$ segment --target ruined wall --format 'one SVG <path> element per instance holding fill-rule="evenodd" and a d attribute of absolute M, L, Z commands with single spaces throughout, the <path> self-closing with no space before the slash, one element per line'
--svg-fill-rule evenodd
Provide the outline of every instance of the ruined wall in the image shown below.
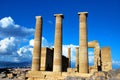
<path fill-rule="evenodd" d="M 42 48 L 41 55 L 41 65 L 40 70 L 43 71 L 53 71 L 53 58 L 54 54 L 53 56 L 54 50 L 53 48 Z M 68 65 L 68 58 L 67 58 L 64 56 L 62 56 L 62 71 L 67 71 Z"/>
<path fill-rule="evenodd" d="M 112 70 L 112 63 L 111 54 L 110 47 L 103 47 L 101 50 L 101 57 L 102 67 L 102 71 L 107 71 Z"/>

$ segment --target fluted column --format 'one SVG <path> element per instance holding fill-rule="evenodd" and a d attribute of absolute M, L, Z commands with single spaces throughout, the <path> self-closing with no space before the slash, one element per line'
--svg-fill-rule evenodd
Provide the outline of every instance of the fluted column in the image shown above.
<path fill-rule="evenodd" d="M 42 17 L 40 16 L 36 16 L 36 27 L 34 41 L 34 47 L 33 52 L 32 65 L 32 71 L 39 71 L 40 69 L 40 63 L 41 57 L 40 59 L 41 53 L 41 44 L 42 30 Z"/>
<path fill-rule="evenodd" d="M 68 48 L 68 66 L 70 69 L 71 65 L 71 48 Z"/>
<path fill-rule="evenodd" d="M 53 72 L 61 72 L 62 70 L 62 21 L 63 15 L 61 14 L 56 14 L 54 15 L 56 18 L 56 27 L 55 34 L 54 47 L 54 54 L 53 67 Z"/>
<path fill-rule="evenodd" d="M 79 46 L 80 50 L 79 61 L 79 72 L 82 73 L 88 73 L 89 70 L 87 69 L 89 68 L 88 63 L 88 46 L 87 33 L 87 23 L 86 25 L 87 17 L 86 19 L 87 15 L 87 12 L 80 12 L 78 13 L 79 17 L 79 32 L 80 30 L 79 35 Z"/>
<path fill-rule="evenodd" d="M 79 47 L 76 47 L 76 66 L 78 72 L 79 70 Z"/>

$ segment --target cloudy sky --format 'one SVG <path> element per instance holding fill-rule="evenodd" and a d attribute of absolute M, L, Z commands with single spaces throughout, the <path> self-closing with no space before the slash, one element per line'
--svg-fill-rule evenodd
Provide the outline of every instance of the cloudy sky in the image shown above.
<path fill-rule="evenodd" d="M 87 23 L 88 31 L 88 41 L 90 41 L 97 40 L 99 43 L 101 48 L 104 46 L 110 46 L 111 48 L 111 53 L 113 62 L 113 66 L 117 68 L 120 68 L 120 46 L 119 48 L 120 42 L 120 36 L 119 38 L 120 30 L 120 22 L 120 8 L 120 1 L 118 0 L 68 0 L 1 0 L 0 3 L 0 61 L 22 62 L 27 61 L 31 61 L 32 57 L 33 44 L 34 40 L 35 22 L 35 16 L 42 16 L 43 19 L 42 44 L 43 47 L 49 47 L 54 46 L 54 42 L 55 24 L 55 19 L 54 14 L 61 13 L 64 15 L 63 24 L 63 55 L 67 56 L 67 48 L 69 47 L 73 48 L 71 49 L 72 55 L 72 65 L 74 65 L 75 59 L 75 47 L 79 45 L 79 29 L 78 16 L 78 12 L 85 11 L 89 12 L 88 13 Z M 93 55 L 93 49 L 89 49 L 89 63 L 93 63 L 94 60 Z"/>

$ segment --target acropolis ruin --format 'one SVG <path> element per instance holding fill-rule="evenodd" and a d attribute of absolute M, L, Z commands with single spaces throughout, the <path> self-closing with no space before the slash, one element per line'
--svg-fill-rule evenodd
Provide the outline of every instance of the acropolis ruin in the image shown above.
<path fill-rule="evenodd" d="M 28 80 L 63 80 L 67 77 L 69 76 L 84 77 L 90 77 L 94 72 L 107 71 L 112 70 L 112 65 L 111 52 L 110 47 L 104 47 L 100 48 L 100 45 L 98 41 L 96 40 L 95 40 L 88 42 L 87 25 L 87 20 L 88 12 L 78 12 L 79 22 L 79 45 L 80 46 L 76 47 L 76 63 L 75 68 L 71 68 L 70 64 L 71 60 L 71 48 L 68 48 L 68 57 L 63 56 L 62 53 L 62 37 L 64 34 L 62 36 L 62 19 L 64 18 L 63 14 L 54 14 L 55 18 L 56 18 L 56 22 L 55 27 L 56 27 L 55 32 L 54 44 L 54 48 L 41 47 L 42 39 L 42 23 L 43 25 L 42 17 L 40 16 L 36 16 L 36 28 L 34 40 L 34 47 L 32 60 L 32 64 L 31 71 L 27 74 Z M 94 64 L 93 66 L 89 66 L 88 53 L 88 48 L 93 48 L 94 50 Z"/>

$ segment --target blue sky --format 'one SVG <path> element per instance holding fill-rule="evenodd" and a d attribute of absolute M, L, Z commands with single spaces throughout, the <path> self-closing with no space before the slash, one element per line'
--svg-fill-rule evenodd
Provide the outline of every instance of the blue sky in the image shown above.
<path fill-rule="evenodd" d="M 43 39 L 42 37 L 43 43 L 41 44 L 45 47 L 46 46 L 53 46 L 54 42 L 55 24 L 55 19 L 54 14 L 61 13 L 64 15 L 63 24 L 63 44 L 64 50 L 63 48 L 64 55 L 67 55 L 67 47 L 72 47 L 72 55 L 73 55 L 72 59 L 74 62 L 75 58 L 75 49 L 74 47 L 79 45 L 79 29 L 78 16 L 78 12 L 87 11 L 88 13 L 87 23 L 88 31 L 88 41 L 97 40 L 98 40 L 99 43 L 101 48 L 104 46 L 109 46 L 111 47 L 112 59 L 115 66 L 120 67 L 120 49 L 119 51 L 120 39 L 119 35 L 120 33 L 120 23 L 119 25 L 120 19 L 120 1 L 118 0 L 67 0 L 1 0 L 0 3 L 0 46 L 1 44 L 0 48 L 0 52 L 2 56 L 0 59 L 2 61 L 6 60 L 5 61 L 9 60 L 14 61 L 22 61 L 23 59 L 28 60 L 26 61 L 31 60 L 31 55 L 33 44 L 32 46 L 34 35 L 33 37 L 34 32 L 35 20 L 35 16 L 39 15 L 42 16 L 43 20 L 43 35 L 42 33 Z M 4 55 L 5 56 L 9 56 L 9 57 L 5 59 Z M 2 45 L 4 41 L 6 44 Z M 93 54 L 91 55 L 92 59 L 93 59 Z M 29 54 L 30 58 L 24 56 L 28 56 Z"/>

